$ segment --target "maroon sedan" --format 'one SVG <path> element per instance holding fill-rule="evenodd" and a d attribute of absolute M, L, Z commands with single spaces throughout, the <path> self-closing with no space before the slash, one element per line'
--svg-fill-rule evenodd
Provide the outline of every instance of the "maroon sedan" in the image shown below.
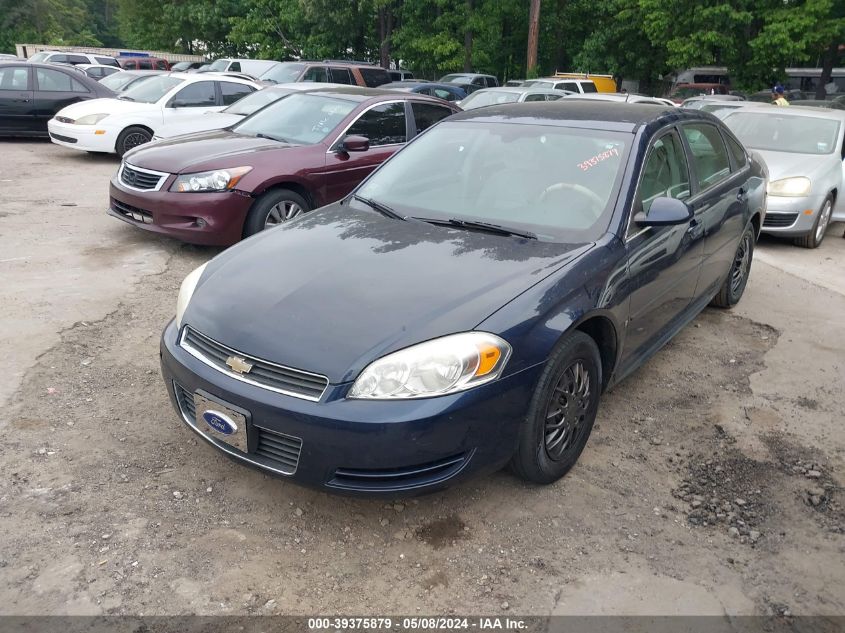
<path fill-rule="evenodd" d="M 196 244 L 226 245 L 346 196 L 359 182 L 409 140 L 438 121 L 460 110 L 455 105 L 423 95 L 357 87 L 329 88 L 293 94 L 267 106 L 228 129 L 192 134 L 149 144 L 128 152 L 111 183 L 109 214 L 144 229 L 168 235 Z"/>

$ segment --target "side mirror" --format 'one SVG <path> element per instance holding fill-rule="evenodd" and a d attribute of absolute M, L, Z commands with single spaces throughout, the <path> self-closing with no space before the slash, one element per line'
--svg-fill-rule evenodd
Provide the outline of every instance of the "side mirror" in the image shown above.
<path fill-rule="evenodd" d="M 174 100 L 170 102 L 169 107 L 174 108 L 179 108 L 186 107 L 189 105 L 187 101 L 179 99 L 180 100 Z"/>
<path fill-rule="evenodd" d="M 347 135 L 342 140 L 338 148 L 340 151 L 349 152 L 364 152 L 369 150 L 369 140 L 365 137 L 357 135 Z"/>
<path fill-rule="evenodd" d="M 637 213 L 634 217 L 634 222 L 640 226 L 648 227 L 651 226 L 662 226 L 679 225 L 690 221 L 694 215 L 693 211 L 689 205 L 682 201 L 675 198 L 665 197 L 658 197 L 652 203 L 647 215 L 643 212 Z"/>

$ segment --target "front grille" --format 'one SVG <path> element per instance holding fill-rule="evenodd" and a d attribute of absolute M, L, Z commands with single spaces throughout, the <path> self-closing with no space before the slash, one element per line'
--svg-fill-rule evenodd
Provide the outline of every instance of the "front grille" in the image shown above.
<path fill-rule="evenodd" d="M 277 392 L 292 396 L 315 401 L 320 399 L 328 385 L 328 377 L 272 363 L 237 351 L 223 345 L 189 327 L 185 327 L 180 342 L 181 347 L 203 362 L 239 380 Z M 227 364 L 227 360 L 233 356 L 238 356 L 253 365 L 247 373 L 236 373 Z"/>
<path fill-rule="evenodd" d="M 64 142 L 74 144 L 78 142 L 78 139 L 57 134 L 50 132 L 51 138 Z"/>
<path fill-rule="evenodd" d="M 302 447 L 302 440 L 298 438 L 279 433 L 255 426 L 258 438 L 255 450 L 247 455 L 240 455 L 244 460 L 286 475 L 293 475 L 297 469 Z M 180 412 L 197 431 L 196 409 L 193 394 L 174 381 L 173 386 Z"/>
<path fill-rule="evenodd" d="M 798 213 L 788 213 L 784 214 L 766 214 L 763 225 L 764 228 L 783 228 L 788 227 L 794 224 L 798 217 Z"/>
<path fill-rule="evenodd" d="M 455 456 L 432 462 L 409 467 L 393 469 L 358 469 L 340 468 L 336 470 L 333 478 L 327 484 L 332 487 L 360 491 L 395 491 L 429 485 L 448 479 L 458 473 L 469 460 L 471 454 L 463 453 Z"/>
<path fill-rule="evenodd" d="M 129 219 L 146 224 L 153 224 L 153 215 L 148 211 L 122 202 L 111 197 L 111 209 L 121 215 Z"/>
<path fill-rule="evenodd" d="M 61 116 L 56 116 L 55 119 L 59 122 L 69 124 L 74 124 L 76 120 L 67 117 Z"/>
<path fill-rule="evenodd" d="M 193 396 L 177 383 L 174 382 L 174 391 L 180 408 L 183 414 L 192 422 L 196 423 L 196 411 Z"/>
<path fill-rule="evenodd" d="M 258 441 L 255 454 L 261 457 L 283 472 L 287 472 L 291 474 L 296 471 L 302 446 L 302 439 L 277 433 L 258 427 Z"/>
<path fill-rule="evenodd" d="M 162 182 L 168 176 L 159 172 L 152 172 L 134 167 L 126 163 L 121 166 L 119 177 L 120 182 L 128 187 L 138 190 L 146 191 L 157 190 Z"/>

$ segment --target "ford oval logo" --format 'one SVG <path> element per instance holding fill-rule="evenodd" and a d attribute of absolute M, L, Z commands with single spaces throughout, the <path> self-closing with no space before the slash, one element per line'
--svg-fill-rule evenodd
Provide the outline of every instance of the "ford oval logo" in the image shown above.
<path fill-rule="evenodd" d="M 226 415 L 218 411 L 208 410 L 203 413 L 203 419 L 211 428 L 227 436 L 235 434 L 237 431 L 237 426 L 235 422 Z"/>

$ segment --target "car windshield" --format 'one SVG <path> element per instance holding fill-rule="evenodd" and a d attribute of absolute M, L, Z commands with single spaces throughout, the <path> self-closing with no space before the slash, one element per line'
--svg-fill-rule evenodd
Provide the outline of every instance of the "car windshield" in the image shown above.
<path fill-rule="evenodd" d="M 251 136 L 261 136 L 285 142 L 305 145 L 318 143 L 325 139 L 356 106 L 357 102 L 309 94 L 293 94 L 286 98 L 260 110 L 232 128 L 236 133 Z"/>
<path fill-rule="evenodd" d="M 286 62 L 275 65 L 258 78 L 262 81 L 277 83 L 284 83 L 295 82 L 305 65 L 301 63 Z"/>
<path fill-rule="evenodd" d="M 153 77 L 155 75 L 143 76 L 134 75 L 124 72 L 118 72 L 103 78 L 100 82 L 101 84 L 115 91 L 120 91 L 132 83 L 147 78 Z"/>
<path fill-rule="evenodd" d="M 245 116 L 250 115 L 267 105 L 291 94 L 294 90 L 287 90 L 280 88 L 274 88 L 256 91 L 242 98 L 227 108 L 223 110 L 224 113 Z"/>
<path fill-rule="evenodd" d="M 147 103 L 155 103 L 177 86 L 184 82 L 185 80 L 165 75 L 156 75 L 150 79 L 130 87 L 121 94 L 120 98 L 133 101 Z"/>
<path fill-rule="evenodd" d="M 217 60 L 210 64 L 208 71 L 221 72 L 226 71 L 229 65 L 229 60 L 221 59 L 222 60 Z"/>
<path fill-rule="evenodd" d="M 470 95 L 461 102 L 461 109 L 466 110 L 491 105 L 510 103 L 514 103 L 519 100 L 520 94 L 516 92 L 511 92 L 492 90 L 481 90 Z"/>
<path fill-rule="evenodd" d="M 606 231 L 619 188 L 631 136 L 626 133 L 542 125 L 462 121 L 439 123 L 398 153 L 361 186 L 356 195 L 385 204 L 403 215 L 440 220 L 456 219 L 489 223 L 533 233 L 541 240 L 561 242 L 594 241 Z"/>
<path fill-rule="evenodd" d="M 737 111 L 724 119 L 725 123 L 746 146 L 753 149 L 795 153 L 820 155 L 832 153 L 836 147 L 840 124 L 839 120 L 816 117 L 790 115 L 779 113 L 774 108 L 772 112 L 762 113 Z"/>
<path fill-rule="evenodd" d="M 29 59 L 30 62 L 40 62 L 44 61 L 48 57 L 50 53 L 44 52 L 40 52 L 31 56 Z"/>

